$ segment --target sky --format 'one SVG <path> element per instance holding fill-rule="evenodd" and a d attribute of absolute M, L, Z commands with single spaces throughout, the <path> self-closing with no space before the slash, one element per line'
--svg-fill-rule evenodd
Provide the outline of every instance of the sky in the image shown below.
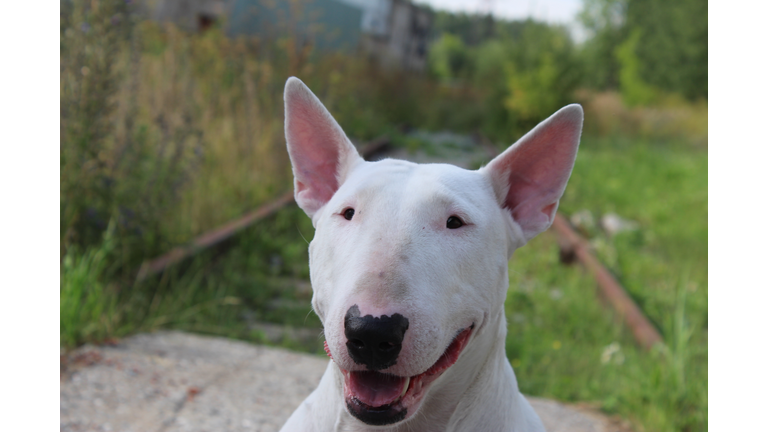
<path fill-rule="evenodd" d="M 454 12 L 487 13 L 490 9 L 495 17 L 502 19 L 524 19 L 530 17 L 540 21 L 565 25 L 569 30 L 574 41 L 581 44 L 586 38 L 586 33 L 583 27 L 576 21 L 576 17 L 582 6 L 584 0 L 416 0 L 415 3 L 428 5 L 437 10 L 446 10 Z"/>
<path fill-rule="evenodd" d="M 575 18 L 582 5 L 582 0 L 417 0 L 416 3 L 427 4 L 436 9 L 458 12 L 478 12 L 487 13 L 490 9 L 497 18 L 516 19 L 521 19 L 532 17 L 538 20 L 554 23 L 569 24 L 575 22 Z"/>

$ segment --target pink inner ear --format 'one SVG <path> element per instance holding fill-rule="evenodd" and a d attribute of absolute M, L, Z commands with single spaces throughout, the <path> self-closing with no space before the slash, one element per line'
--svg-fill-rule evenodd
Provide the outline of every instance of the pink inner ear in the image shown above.
<path fill-rule="evenodd" d="M 541 206 L 535 210 L 544 212 L 554 204 L 559 198 L 569 177 L 575 156 L 575 148 L 570 145 L 574 140 L 578 143 L 578 135 L 573 133 L 572 128 L 556 123 L 537 131 L 509 158 L 502 165 L 504 170 L 509 173 L 509 189 L 505 206 L 514 212 L 518 207 L 533 200 Z"/>
<path fill-rule="evenodd" d="M 324 203 L 328 201 L 339 187 L 337 175 L 339 163 L 339 154 L 335 146 L 307 146 L 291 155 L 294 168 L 296 194 L 308 199 Z"/>
<path fill-rule="evenodd" d="M 286 123 L 285 129 L 287 142 L 295 179 L 295 197 L 300 207 L 311 216 L 331 199 L 339 187 L 339 180 L 347 166 L 359 157 L 342 130 L 318 99 L 312 94 L 306 86 L 297 79 L 292 78 L 287 81 L 285 95 Z"/>
<path fill-rule="evenodd" d="M 499 181 L 506 181 L 509 187 L 502 207 L 509 209 L 515 221 L 519 223 L 528 240 L 551 225 L 560 198 L 564 190 L 572 169 L 580 136 L 582 115 L 579 107 L 567 107 L 552 116 L 526 135 L 517 143 L 489 164 L 488 168 L 494 173 L 493 177 Z"/>
<path fill-rule="evenodd" d="M 557 205 L 557 201 L 547 206 L 542 209 L 542 213 L 549 217 L 550 219 L 554 217 L 554 213 L 556 209 Z"/>

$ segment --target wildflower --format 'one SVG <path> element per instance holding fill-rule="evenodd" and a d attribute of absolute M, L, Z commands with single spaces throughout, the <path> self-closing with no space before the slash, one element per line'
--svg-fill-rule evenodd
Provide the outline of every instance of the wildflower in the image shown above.
<path fill-rule="evenodd" d="M 639 223 L 629 220 L 623 219 L 614 213 L 607 213 L 600 220 L 600 225 L 607 234 L 611 236 L 624 231 L 631 231 L 639 229 Z"/>
<path fill-rule="evenodd" d="M 589 235 L 594 230 L 596 225 L 595 220 L 593 215 L 590 211 L 586 209 L 582 209 L 572 214 L 570 218 L 570 222 L 580 231 L 585 234 Z"/>
<path fill-rule="evenodd" d="M 601 364 L 607 364 L 612 361 L 616 364 L 622 364 L 624 361 L 624 356 L 621 350 L 619 342 L 614 342 L 605 347 L 601 355 Z"/>

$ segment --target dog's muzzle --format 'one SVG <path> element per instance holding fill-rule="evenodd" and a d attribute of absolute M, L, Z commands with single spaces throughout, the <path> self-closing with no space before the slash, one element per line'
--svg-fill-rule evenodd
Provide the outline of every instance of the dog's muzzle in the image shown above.
<path fill-rule="evenodd" d="M 396 313 L 391 316 L 384 315 L 380 317 L 375 317 L 368 315 L 361 317 L 358 305 L 353 305 L 346 313 L 344 324 L 347 350 L 353 361 L 358 364 L 364 364 L 370 370 L 375 371 L 382 370 L 395 365 L 402 346 L 402 342 L 409 325 L 408 319 L 401 315 Z"/>
<path fill-rule="evenodd" d="M 348 412 L 359 420 L 369 425 L 387 425 L 400 422 L 417 411 L 429 387 L 437 379 L 458 360 L 459 356 L 468 343 L 474 324 L 469 327 L 460 330 L 439 358 L 430 368 L 423 372 L 412 376 L 398 376 L 373 370 L 349 371 L 340 367 L 344 382 L 343 392 Z M 326 353 L 333 358 L 326 341 L 325 347 Z"/>

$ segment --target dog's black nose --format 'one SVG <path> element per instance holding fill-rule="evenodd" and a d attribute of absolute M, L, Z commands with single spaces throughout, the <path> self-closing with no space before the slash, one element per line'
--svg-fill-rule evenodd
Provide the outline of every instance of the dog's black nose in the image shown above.
<path fill-rule="evenodd" d="M 347 339 L 346 345 L 349 354 L 356 364 L 365 364 L 369 370 L 382 370 L 394 365 L 401 350 L 403 338 L 409 326 L 408 319 L 396 313 L 391 316 L 384 315 L 378 318 L 368 315 L 361 317 L 358 305 L 353 305 L 347 312 L 345 318 L 345 335 Z"/>

